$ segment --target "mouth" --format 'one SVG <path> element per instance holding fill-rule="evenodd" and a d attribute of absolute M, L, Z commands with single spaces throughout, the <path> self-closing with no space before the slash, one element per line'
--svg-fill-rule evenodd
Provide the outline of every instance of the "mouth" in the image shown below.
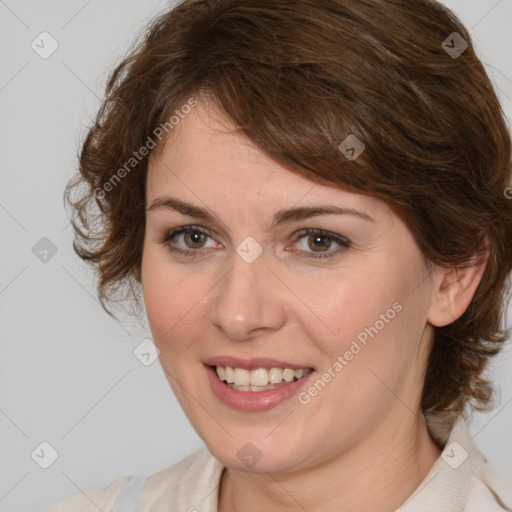
<path fill-rule="evenodd" d="M 250 370 L 245 368 L 219 365 L 210 366 L 215 372 L 219 380 L 225 384 L 230 388 L 238 391 L 253 392 L 261 392 L 275 389 L 300 380 L 314 370 L 310 368 L 295 369 L 287 367 L 271 367 L 267 368 L 261 367 Z"/>
<path fill-rule="evenodd" d="M 219 356 L 203 361 L 212 392 L 220 402 L 233 409 L 252 412 L 268 410 L 286 402 L 298 393 L 316 374 L 316 370 L 300 363 L 292 363 L 288 361 L 258 357 L 249 359 L 243 359 L 227 356 Z"/>

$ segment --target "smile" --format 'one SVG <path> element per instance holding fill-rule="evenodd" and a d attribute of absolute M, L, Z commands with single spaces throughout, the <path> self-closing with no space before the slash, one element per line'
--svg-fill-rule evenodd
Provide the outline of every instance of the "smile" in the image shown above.
<path fill-rule="evenodd" d="M 216 373 L 220 380 L 224 382 L 232 389 L 243 391 L 259 392 L 277 388 L 288 383 L 299 380 L 313 370 L 309 368 L 305 369 L 280 368 L 276 367 L 268 368 L 259 368 L 251 370 L 243 368 L 235 368 L 228 366 L 216 365 Z"/>
<path fill-rule="evenodd" d="M 299 365 L 276 360 L 261 358 L 246 360 L 230 357 L 217 357 L 208 360 L 203 364 L 213 393 L 219 401 L 230 408 L 249 412 L 264 411 L 278 406 L 299 393 L 317 373 L 314 368 L 306 368 Z"/>

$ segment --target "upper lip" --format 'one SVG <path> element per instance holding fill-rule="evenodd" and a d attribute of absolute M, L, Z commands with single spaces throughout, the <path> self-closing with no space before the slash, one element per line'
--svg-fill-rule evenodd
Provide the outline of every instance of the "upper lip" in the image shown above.
<path fill-rule="evenodd" d="M 210 366 L 228 366 L 234 368 L 241 368 L 251 370 L 261 368 L 288 368 L 296 370 L 312 368 L 306 364 L 299 364 L 268 358 L 259 358 L 243 359 L 227 356 L 218 356 L 206 360 L 203 364 Z"/>

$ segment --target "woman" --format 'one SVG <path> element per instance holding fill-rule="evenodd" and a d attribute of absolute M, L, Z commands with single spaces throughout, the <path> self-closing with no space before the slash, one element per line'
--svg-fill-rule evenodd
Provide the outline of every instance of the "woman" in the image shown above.
<path fill-rule="evenodd" d="M 107 89 L 107 97 L 82 147 L 79 176 L 68 187 L 67 196 L 73 209 L 77 254 L 94 265 L 99 275 L 98 292 L 104 304 L 131 296 L 144 305 L 163 369 L 183 409 L 206 446 L 174 466 L 146 478 L 123 476 L 104 489 L 69 496 L 46 510 L 205 511 L 307 510 L 392 511 L 500 511 L 508 509 L 487 463 L 472 443 L 465 422 L 470 406 L 480 410 L 490 403 L 492 387 L 481 375 L 489 359 L 500 351 L 507 334 L 501 329 L 507 278 L 512 268 L 512 202 L 506 197 L 511 175 L 511 144 L 500 105 L 465 28 L 448 10 L 434 1 L 378 0 L 338 0 L 289 2 L 281 0 L 187 0 L 153 22 L 143 42 L 114 72 Z"/>

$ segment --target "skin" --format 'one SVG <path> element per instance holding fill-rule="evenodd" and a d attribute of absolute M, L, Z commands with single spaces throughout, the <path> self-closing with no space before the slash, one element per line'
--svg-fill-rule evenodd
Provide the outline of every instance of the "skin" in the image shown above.
<path fill-rule="evenodd" d="M 302 510 L 394 511 L 408 498 L 424 478 L 441 452 L 429 434 L 419 405 L 426 363 L 435 327 L 448 324 L 458 318 L 468 306 L 483 271 L 482 265 L 460 270 L 427 268 L 407 226 L 386 204 L 377 199 L 311 181 L 274 162 L 234 131 L 225 116 L 202 99 L 150 158 L 147 180 L 147 214 L 142 266 L 142 284 L 149 324 L 160 353 L 160 363 L 187 417 L 210 450 L 226 466 L 219 490 L 219 511 Z M 208 358 L 222 355 L 242 358 L 269 357 L 316 369 L 316 379 L 328 370 L 366 327 L 372 326 L 397 301 L 403 309 L 305 406 L 294 397 L 267 411 L 257 412 L 234 410 L 221 403 L 212 391 L 203 364 Z M 269 228 L 275 213 L 280 209 L 314 205 L 338 205 L 370 215 L 371 221 L 352 215 L 322 215 Z M 150 207 L 158 200 L 168 196 L 211 210 L 217 219 L 213 222 L 184 215 L 166 207 Z M 247 263 L 235 250 L 248 235 L 254 238 L 264 251 L 253 263 Z M 190 238 L 181 234 L 163 243 L 164 234 L 183 226 L 197 226 L 211 230 L 212 236 Z M 351 241 L 346 249 L 328 237 L 315 246 L 316 235 L 299 237 L 301 229 L 322 229 Z M 250 441 L 261 452 L 261 459 L 251 468 L 245 467 L 236 453 Z M 186 257 L 170 250 L 173 246 L 196 253 Z M 318 260 L 310 256 L 325 252 L 337 255 Z"/>

